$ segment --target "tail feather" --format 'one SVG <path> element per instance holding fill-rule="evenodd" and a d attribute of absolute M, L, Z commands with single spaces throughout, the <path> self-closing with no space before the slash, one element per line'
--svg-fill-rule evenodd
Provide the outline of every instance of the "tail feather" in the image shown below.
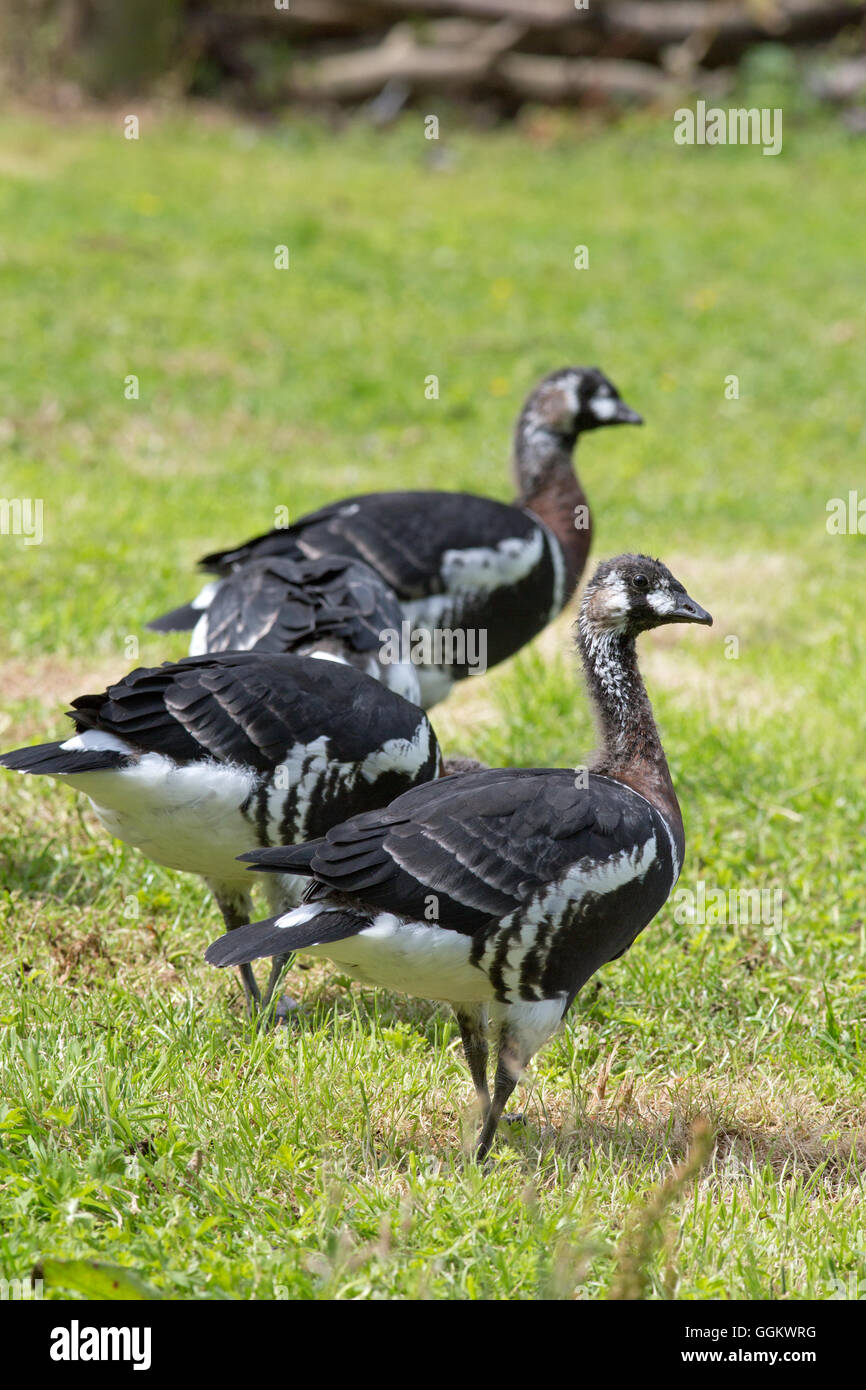
<path fill-rule="evenodd" d="M 319 839 L 305 842 L 297 845 L 277 846 L 247 852 L 237 857 L 240 861 L 248 863 L 253 871 L 284 873 L 292 873 L 302 875 L 312 873 L 312 860 L 323 841 Z"/>
<path fill-rule="evenodd" d="M 17 772 L 59 776 L 105 770 L 123 765 L 129 760 L 129 755 L 115 750 L 101 749 L 90 749 L 72 750 L 64 749 L 60 741 L 18 749 L 0 755 L 0 765 Z"/>
<path fill-rule="evenodd" d="M 198 562 L 198 568 L 206 572 L 224 575 L 230 571 L 234 563 L 243 553 L 243 547 L 238 550 L 231 550 L 219 552 L 214 552 L 201 558 Z"/>
<path fill-rule="evenodd" d="M 221 967 L 243 964 L 265 957 L 287 955 L 296 951 L 347 938 L 359 933 L 370 922 L 367 917 L 343 910 L 305 905 L 287 913 L 234 929 L 213 942 L 206 950 L 205 959 L 211 964 Z"/>
<path fill-rule="evenodd" d="M 180 631 L 186 631 L 191 630 L 195 627 L 202 615 L 202 609 L 194 607 L 193 603 L 186 603 L 148 622 L 145 626 L 150 630 L 159 632 Z"/>

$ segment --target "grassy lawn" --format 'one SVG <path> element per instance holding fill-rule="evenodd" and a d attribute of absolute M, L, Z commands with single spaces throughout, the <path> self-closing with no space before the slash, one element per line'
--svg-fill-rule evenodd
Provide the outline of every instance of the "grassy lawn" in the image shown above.
<path fill-rule="evenodd" d="M 364 989 L 321 966 L 291 976 L 304 1009 L 297 1029 L 251 1037 L 236 981 L 201 960 L 222 923 L 200 883 L 160 870 L 106 836 L 83 801 L 40 779 L 1 776 L 0 1273 L 20 1278 L 41 1258 L 86 1256 L 125 1265 L 170 1297 L 606 1298 L 627 1292 L 680 1299 L 856 1296 L 866 1290 L 866 1097 L 863 536 L 827 534 L 826 502 L 864 484 L 866 313 L 862 291 L 866 147 L 835 126 L 791 128 L 778 159 L 751 148 L 681 149 L 665 121 L 595 131 L 547 117 L 502 135 L 444 134 L 434 159 L 417 117 L 386 134 L 330 135 L 303 125 L 262 130 L 208 115 L 159 120 L 144 113 L 140 141 L 123 140 L 121 115 L 69 124 L 11 115 L 0 123 L 1 496 L 43 498 L 43 544 L 4 535 L 0 742 L 6 748 L 59 735 L 66 701 L 132 668 L 184 653 L 183 639 L 143 633 L 144 621 L 194 593 L 196 556 L 331 499 L 376 487 L 457 487 L 509 498 L 508 437 L 522 397 L 540 374 L 565 363 L 599 363 L 648 422 L 644 430 L 600 432 L 581 443 L 578 464 L 595 514 L 595 559 L 632 548 L 660 555 L 717 621 L 712 631 L 670 630 L 642 639 L 643 663 L 687 824 L 683 889 L 782 890 L 784 908 L 773 924 L 691 923 L 672 901 L 630 952 L 585 987 L 561 1032 L 536 1060 L 523 1129 L 511 1127 L 485 1173 L 463 1155 L 472 1127 L 471 1090 L 448 1009 Z M 526 651 L 432 713 L 444 747 L 500 764 L 574 765 L 594 740 L 563 620 Z M 678 1175 L 696 1120 L 708 1127 Z M 589 246 L 590 269 L 574 269 L 575 245 Z M 289 247 L 290 269 L 274 269 L 276 246 Z M 440 399 L 425 399 L 425 377 L 436 374 Z"/>

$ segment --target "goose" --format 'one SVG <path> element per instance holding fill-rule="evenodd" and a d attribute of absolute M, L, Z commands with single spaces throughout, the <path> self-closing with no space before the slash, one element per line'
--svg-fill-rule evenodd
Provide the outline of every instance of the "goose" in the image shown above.
<path fill-rule="evenodd" d="M 389 660 L 388 633 L 399 632 L 403 614 L 395 594 L 371 568 L 362 562 L 338 555 L 323 555 L 292 560 L 275 555 L 252 560 L 234 570 L 216 588 L 211 601 L 203 610 L 187 605 L 149 625 L 156 630 L 174 630 L 191 615 L 196 619 L 189 652 L 193 656 L 232 650 L 317 655 L 355 666 L 413 703 L 420 704 L 419 680 L 411 660 Z"/>
<path fill-rule="evenodd" d="M 334 502 L 288 526 L 265 533 L 237 547 L 205 556 L 200 565 L 216 576 L 191 603 L 153 621 L 152 626 L 192 627 L 236 568 L 266 556 L 308 557 L 327 553 L 347 555 L 371 565 L 399 598 L 404 621 L 398 651 L 402 653 L 418 633 L 417 654 L 422 706 L 428 708 L 447 696 L 454 683 L 499 663 L 531 640 L 568 602 L 582 573 L 591 541 L 591 521 L 586 497 L 574 470 L 573 453 L 579 434 L 605 426 L 642 423 L 642 417 L 624 403 L 614 385 L 597 367 L 566 367 L 550 373 L 530 393 L 517 421 L 512 461 L 518 495 L 513 505 L 477 495 L 439 491 L 376 492 Z"/>
<path fill-rule="evenodd" d="M 320 836 L 349 815 L 386 804 L 407 789 L 444 771 L 437 738 L 424 712 L 353 667 L 312 656 L 226 652 L 135 670 L 100 694 L 80 696 L 71 703 L 75 734 L 66 740 L 22 748 L 0 755 L 0 764 L 14 771 L 55 777 L 87 795 L 101 823 L 112 834 L 160 865 L 202 875 L 213 893 L 229 931 L 251 920 L 251 879 L 236 857 L 253 844 L 263 846 Z M 250 965 L 240 970 L 250 1016 L 268 1005 L 283 963 L 275 962 L 264 1004 Z M 303 880 L 275 878 L 267 895 L 274 911 L 299 902 Z M 292 1004 L 281 1000 L 283 1015 Z"/>
<path fill-rule="evenodd" d="M 296 949 L 337 962 L 341 970 L 367 983 L 448 1002 L 455 1011 L 483 1119 L 476 1156 L 484 1159 L 520 1073 L 558 1026 L 583 984 L 604 964 L 621 956 L 664 905 L 680 873 L 685 844 L 682 816 L 636 658 L 637 635 L 668 623 L 713 623 L 661 561 L 627 553 L 600 564 L 582 598 L 576 640 L 601 737 L 591 770 L 505 769 L 468 772 L 416 787 L 383 808 L 349 818 L 312 843 L 247 852 L 242 858 L 256 871 L 299 874 L 310 880 L 303 904 L 284 914 L 247 926 L 210 944 L 205 958 L 222 967 Z M 488 1031 L 499 1036 L 492 1098 L 488 1086 Z"/>

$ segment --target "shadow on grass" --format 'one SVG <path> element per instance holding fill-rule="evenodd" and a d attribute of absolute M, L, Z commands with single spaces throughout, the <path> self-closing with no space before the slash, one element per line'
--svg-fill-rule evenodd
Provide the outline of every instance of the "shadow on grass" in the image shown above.
<path fill-rule="evenodd" d="M 662 1100 L 651 1114 L 645 1097 L 638 1112 L 576 1111 L 560 1124 L 553 1144 L 570 1171 L 577 1174 L 589 1164 L 596 1164 L 600 1153 L 637 1183 L 651 1171 L 684 1161 L 695 1124 L 706 1120 L 712 1140 L 711 1160 L 713 1175 L 720 1186 L 752 1182 L 757 1171 L 770 1168 L 776 1180 L 816 1180 L 837 1190 L 862 1188 L 866 1166 L 866 1135 L 861 1122 L 841 1126 L 832 1116 L 808 1111 L 808 1098 L 791 1095 L 779 1098 L 779 1118 L 765 1122 L 741 1118 L 737 1113 L 738 1103 L 730 1098 L 695 1094 Z M 535 1160 L 545 1151 L 544 1138 L 532 1146 Z"/>

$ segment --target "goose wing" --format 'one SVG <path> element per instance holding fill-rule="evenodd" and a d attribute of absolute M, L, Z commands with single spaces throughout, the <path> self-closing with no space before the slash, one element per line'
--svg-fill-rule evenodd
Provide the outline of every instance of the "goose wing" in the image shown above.
<path fill-rule="evenodd" d="M 234 549 L 212 553 L 199 562 L 204 569 L 221 575 L 252 559 L 278 555 L 296 559 L 323 554 L 340 554 L 365 562 L 380 575 L 402 601 L 445 591 L 448 581 L 442 569 L 448 552 L 470 552 L 482 547 L 491 551 L 504 542 L 525 541 L 539 524 L 519 508 L 473 494 L 418 491 L 367 494 L 330 505 L 304 517 L 288 528 L 269 531 Z"/>
<path fill-rule="evenodd" d="M 439 754 L 434 734 L 422 712 L 371 678 L 347 666 L 302 656 L 229 653 L 190 658 L 155 668 L 138 668 L 101 694 L 77 698 L 70 713 L 79 732 L 92 729 L 112 734 L 140 752 L 157 752 L 182 763 L 207 757 L 245 765 L 266 772 L 282 762 L 291 747 L 311 745 L 325 737 L 328 757 L 341 762 L 358 762 L 375 750 L 400 749 L 415 741 L 435 764 Z"/>
<path fill-rule="evenodd" d="M 403 616 L 396 596 L 368 566 L 341 556 L 328 555 L 297 561 L 277 556 L 253 560 L 234 571 L 221 583 L 207 612 L 207 651 L 250 650 L 277 653 L 294 651 L 320 638 L 329 639 L 352 651 L 361 653 L 379 650 L 383 629 L 398 629 Z"/>
<path fill-rule="evenodd" d="M 430 897 L 436 900 L 435 922 L 438 927 L 472 935 L 520 908 L 586 892 L 600 893 L 640 873 L 640 858 L 648 844 L 657 842 L 660 818 L 649 803 L 628 788 L 607 778 L 590 776 L 586 789 L 576 786 L 573 772 L 512 769 L 463 774 L 411 789 L 383 811 L 368 812 L 336 826 L 322 839 L 306 845 L 255 851 L 243 857 L 255 868 L 304 874 L 314 879 L 307 896 L 317 900 L 336 893 L 354 898 L 364 907 L 416 921 L 431 920 Z"/>

